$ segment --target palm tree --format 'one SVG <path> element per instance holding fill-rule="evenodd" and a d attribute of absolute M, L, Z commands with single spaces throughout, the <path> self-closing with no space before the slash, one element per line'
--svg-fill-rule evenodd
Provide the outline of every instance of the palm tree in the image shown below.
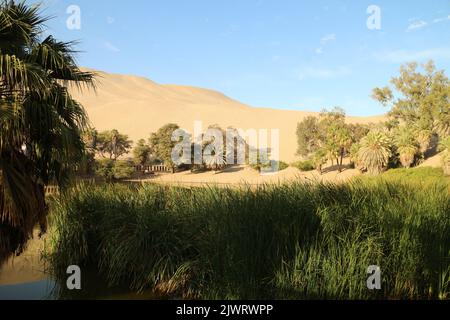
<path fill-rule="evenodd" d="M 395 138 L 395 145 L 397 148 L 398 153 L 400 162 L 404 168 L 410 168 L 414 162 L 415 157 L 419 150 L 418 146 L 412 131 L 406 127 L 400 127 Z"/>
<path fill-rule="evenodd" d="M 426 153 L 430 147 L 433 134 L 433 132 L 431 130 L 427 129 L 421 129 L 423 130 L 418 130 L 417 134 L 416 132 L 417 140 L 418 144 L 419 142 L 419 146 L 421 154 L 425 156 Z"/>
<path fill-rule="evenodd" d="M 447 138 L 441 141 L 440 144 L 440 149 L 442 152 L 442 163 L 444 171 L 444 172 L 446 175 L 450 175 L 450 137 L 447 137 Z"/>
<path fill-rule="evenodd" d="M 75 163 L 82 158 L 84 146 L 81 133 L 87 126 L 87 118 L 83 107 L 71 98 L 67 88 L 70 83 L 81 89 L 84 85 L 93 86 L 93 73 L 80 71 L 74 59 L 73 43 L 60 42 L 49 36 L 42 40 L 43 25 L 47 19 L 41 16 L 38 7 L 12 1 L 3 1 L 0 5 L 0 239 L 0 265 L 12 254 L 22 252 L 27 242 L 32 236 L 34 227 L 39 223 L 42 233 L 46 231 L 47 207 L 45 201 L 44 187 L 52 182 L 64 188 L 68 180 L 68 173 Z"/>
<path fill-rule="evenodd" d="M 389 139 L 385 133 L 377 131 L 371 131 L 366 137 L 361 140 L 360 144 L 360 148 L 358 152 L 358 158 L 361 162 L 365 169 L 371 174 L 378 174 L 382 172 L 387 166 L 391 155 L 391 144 Z"/>
<path fill-rule="evenodd" d="M 359 158 L 359 151 L 361 147 L 359 143 L 353 143 L 350 149 L 350 161 L 353 166 L 357 169 L 361 171 L 363 171 L 364 167 Z"/>
<path fill-rule="evenodd" d="M 322 175 L 323 171 L 322 169 L 327 160 L 327 152 L 324 150 L 326 149 L 320 149 L 316 151 L 313 157 L 313 159 L 314 165 L 317 171 Z"/>

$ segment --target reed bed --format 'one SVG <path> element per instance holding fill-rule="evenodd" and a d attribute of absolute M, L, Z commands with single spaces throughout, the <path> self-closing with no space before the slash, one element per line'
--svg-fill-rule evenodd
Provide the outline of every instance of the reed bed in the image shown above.
<path fill-rule="evenodd" d="M 94 273 L 108 288 L 120 287 L 133 292 L 156 291 L 160 297 L 209 299 L 450 299 L 450 197 L 447 180 L 439 178 L 427 183 L 415 177 L 404 179 L 399 175 L 386 178 L 361 178 L 346 184 L 298 183 L 232 188 L 187 188 L 150 185 L 131 186 L 117 185 L 96 186 L 81 184 L 52 201 L 51 224 L 52 228 L 51 247 L 48 257 L 51 272 L 65 284 L 67 266 L 75 264 Z M 371 265 L 379 265 L 382 271 L 382 290 L 367 290 L 367 268 Z"/>

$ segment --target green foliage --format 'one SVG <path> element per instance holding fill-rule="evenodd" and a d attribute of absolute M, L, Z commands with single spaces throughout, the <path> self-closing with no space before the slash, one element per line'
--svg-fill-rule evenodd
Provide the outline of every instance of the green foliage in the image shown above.
<path fill-rule="evenodd" d="M 290 165 L 282 161 L 278 161 L 280 162 L 276 163 L 276 167 L 277 166 L 279 171 L 281 171 L 287 169 L 289 166 Z"/>
<path fill-rule="evenodd" d="M 174 124 L 168 124 L 160 128 L 156 133 L 152 133 L 150 140 L 150 145 L 155 154 L 157 158 L 163 161 L 166 166 L 171 167 L 174 173 L 176 166 L 172 159 L 172 152 L 177 142 L 172 141 L 172 136 L 174 132 L 180 129 L 178 125 Z"/>
<path fill-rule="evenodd" d="M 387 168 L 388 163 L 391 156 L 391 144 L 390 140 L 385 133 L 377 131 L 371 131 L 366 137 L 361 140 L 360 146 L 357 157 L 360 164 L 371 174 L 378 174 Z"/>
<path fill-rule="evenodd" d="M 343 109 L 337 107 L 329 111 L 325 110 L 320 114 L 319 118 L 315 117 L 308 117 L 299 124 L 297 128 L 298 151 L 298 155 L 306 156 L 317 153 L 320 150 L 325 153 L 324 159 L 318 159 L 316 168 L 320 171 L 322 166 L 327 160 L 338 163 L 339 170 L 342 170 L 343 160 L 348 154 L 352 144 L 359 138 L 367 132 L 368 128 L 362 125 L 350 125 L 346 124 L 346 116 Z"/>
<path fill-rule="evenodd" d="M 372 125 L 360 124 L 348 124 L 347 127 L 349 128 L 353 143 L 357 143 L 363 139 L 370 131 Z"/>
<path fill-rule="evenodd" d="M 387 87 L 374 89 L 373 98 L 379 101 L 384 105 L 391 105 L 392 108 L 390 114 L 393 118 L 402 120 L 409 126 L 416 125 L 421 128 L 430 129 L 442 135 L 450 133 L 450 107 L 449 103 L 450 91 L 450 81 L 443 71 L 437 71 L 433 61 L 431 61 L 423 65 L 423 74 L 418 69 L 418 63 L 409 63 L 401 67 L 399 76 L 391 80 L 398 96 L 394 94 L 393 90 Z"/>
<path fill-rule="evenodd" d="M 304 161 L 299 161 L 292 164 L 292 167 L 294 167 L 304 172 L 316 170 L 314 169 L 316 168 L 313 160 L 306 160 Z"/>
<path fill-rule="evenodd" d="M 345 185 L 297 183 L 236 189 L 212 188 L 181 188 L 146 185 L 137 187 L 114 185 L 98 187 L 81 185 L 52 204 L 52 226 L 57 232 L 52 233 L 49 261 L 52 272 L 65 288 L 67 265 L 76 264 L 97 274 L 95 283 L 104 278 L 109 287 L 118 286 L 134 291 L 151 290 L 168 297 L 214 299 L 448 299 L 450 291 L 450 197 L 447 184 L 422 184 L 420 174 L 414 183 L 409 179 L 385 179 L 384 175 L 380 177 L 363 178 Z M 379 265 L 382 270 L 382 289 L 373 291 L 366 288 L 367 270 L 368 265 Z M 404 172 L 408 175 L 420 172 L 413 169 Z M 85 282 L 83 291 L 87 291 L 92 284 Z"/>
<path fill-rule="evenodd" d="M 442 152 L 442 164 L 445 174 L 450 176 L 450 137 L 447 137 L 440 142 L 440 146 L 439 147 Z"/>
<path fill-rule="evenodd" d="M 96 174 L 101 177 L 105 179 L 106 181 L 110 181 L 130 178 L 134 171 L 133 164 L 127 161 L 117 160 L 115 161 L 111 159 L 102 159 L 97 162 L 97 167 Z"/>
<path fill-rule="evenodd" d="M 412 130 L 405 126 L 403 126 L 396 130 L 395 134 L 394 143 L 398 153 L 400 162 L 404 168 L 409 168 L 413 165 L 415 158 L 419 152 L 419 147 L 416 138 L 415 134 Z"/>
<path fill-rule="evenodd" d="M 390 181 L 394 181 L 407 182 L 418 184 L 440 184 L 444 186 L 444 187 L 450 183 L 449 178 L 445 177 L 442 168 L 422 167 L 421 168 L 405 169 L 393 169 L 389 170 L 382 175 L 383 179 Z"/>
<path fill-rule="evenodd" d="M 313 157 L 313 161 L 316 169 L 321 175 L 322 173 L 322 168 L 325 163 L 326 163 L 327 159 L 327 153 L 326 149 L 322 148 L 317 151 L 316 152 Z"/>
<path fill-rule="evenodd" d="M 430 147 L 433 134 L 432 130 L 426 129 L 417 129 L 415 133 L 416 138 L 417 142 L 419 145 L 419 150 L 422 155 L 425 155 L 428 150 Z"/>
<path fill-rule="evenodd" d="M 101 159 L 96 162 L 97 165 L 96 174 L 97 175 L 103 178 L 107 181 L 112 181 L 114 178 L 113 173 L 114 161 L 111 159 Z"/>
<path fill-rule="evenodd" d="M 362 169 L 363 167 L 363 166 L 359 158 L 359 152 L 361 147 L 360 143 L 355 143 L 351 146 L 350 151 L 350 161 L 353 166 L 358 169 Z"/>
<path fill-rule="evenodd" d="M 144 166 L 148 164 L 150 160 L 152 155 L 152 151 L 150 147 L 143 138 L 139 140 L 136 146 L 133 150 L 133 155 L 135 164 Z"/>
<path fill-rule="evenodd" d="M 41 15 L 40 7 L 17 1 L 0 1 L 0 8 L 0 241 L 0 265 L 12 254 L 22 252 L 36 225 L 40 225 L 41 231 L 45 232 L 47 211 L 45 202 L 44 187 L 50 183 L 65 187 L 68 183 L 69 174 L 74 171 L 82 158 L 84 149 L 82 133 L 87 126 L 87 116 L 82 106 L 72 98 L 66 86 L 69 83 L 78 88 L 92 87 L 94 74 L 81 71 L 75 61 L 72 44 L 58 41 L 50 35 L 44 37 L 46 18 Z"/>
<path fill-rule="evenodd" d="M 117 160 L 119 161 L 115 161 L 112 172 L 113 174 L 114 179 L 120 180 L 121 179 L 126 179 L 131 177 L 135 170 L 132 162 L 128 161 L 121 161 Z"/>
<path fill-rule="evenodd" d="M 128 139 L 127 135 L 119 133 L 116 129 L 109 131 L 104 131 L 99 133 L 96 138 L 96 149 L 99 154 L 103 157 L 115 160 L 126 154 L 130 151 L 132 145 L 132 141 Z"/>
<path fill-rule="evenodd" d="M 311 116 L 307 116 L 302 122 L 298 123 L 296 132 L 298 145 L 297 155 L 303 156 L 307 156 L 317 151 L 321 144 L 322 139 L 321 136 L 321 131 L 319 125 L 319 121 L 317 117 Z"/>

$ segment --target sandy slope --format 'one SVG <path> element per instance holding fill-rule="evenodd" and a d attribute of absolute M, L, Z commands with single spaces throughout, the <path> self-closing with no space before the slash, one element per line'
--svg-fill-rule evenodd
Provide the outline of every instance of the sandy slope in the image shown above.
<path fill-rule="evenodd" d="M 442 166 L 442 159 L 441 154 L 436 154 L 438 155 L 433 156 L 423 162 L 419 167 L 428 167 L 441 168 Z"/>
<path fill-rule="evenodd" d="M 171 85 L 162 85 L 141 77 L 113 74 L 98 72 L 99 77 L 96 92 L 90 91 L 79 92 L 73 89 L 73 96 L 84 105 L 94 126 L 99 130 L 116 129 L 129 135 L 132 140 L 136 141 L 142 138 L 148 138 L 150 134 L 165 124 L 170 123 L 176 123 L 193 134 L 194 120 L 203 121 L 204 129 L 213 124 L 219 124 L 224 128 L 231 126 L 245 130 L 250 129 L 280 129 L 280 159 L 290 163 L 296 160 L 295 153 L 297 144 L 295 135 L 297 123 L 313 112 L 279 110 L 249 107 L 218 92 L 194 87 Z M 368 117 L 366 118 L 349 118 L 349 122 L 359 122 L 363 123 L 380 121 L 384 117 Z"/>

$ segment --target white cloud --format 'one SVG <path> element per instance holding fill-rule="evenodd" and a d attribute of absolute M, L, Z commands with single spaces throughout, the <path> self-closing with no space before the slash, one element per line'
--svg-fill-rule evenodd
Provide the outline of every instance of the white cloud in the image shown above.
<path fill-rule="evenodd" d="M 336 40 L 336 36 L 333 32 L 333 34 L 329 34 L 324 36 L 324 37 L 321 38 L 320 42 L 322 46 L 326 45 L 327 43 L 332 42 Z"/>
<path fill-rule="evenodd" d="M 414 51 L 398 50 L 382 52 L 374 54 L 374 57 L 378 60 L 383 62 L 402 63 L 414 61 L 421 61 L 433 59 L 450 59 L 450 48 L 434 48 L 436 49 L 431 49 L 419 51 Z"/>
<path fill-rule="evenodd" d="M 330 69 L 324 68 L 319 68 L 309 67 L 303 68 L 300 72 L 298 76 L 299 80 L 314 79 L 324 80 L 337 78 L 347 76 L 351 74 L 352 72 L 350 68 L 343 66 L 339 67 Z"/>
<path fill-rule="evenodd" d="M 115 52 L 120 52 L 120 49 L 111 43 L 112 42 L 107 41 L 105 43 L 104 41 L 104 46 L 108 51 Z"/>
<path fill-rule="evenodd" d="M 324 50 L 324 48 L 328 43 L 336 41 L 336 35 L 333 33 L 331 34 L 326 35 L 320 39 L 320 42 L 321 46 L 315 50 L 316 54 L 321 55 L 319 54 L 323 54 Z"/>
<path fill-rule="evenodd" d="M 408 25 L 407 32 L 419 29 L 424 27 L 428 25 L 428 23 L 422 20 L 415 20 L 409 26 Z"/>
<path fill-rule="evenodd" d="M 423 20 L 421 20 L 414 18 L 409 19 L 410 24 L 407 29 L 406 31 L 408 32 L 419 29 L 425 27 L 430 24 L 435 24 L 450 20 L 450 15 L 449 15 L 445 17 L 440 17 L 436 18 L 429 23 Z"/>
<path fill-rule="evenodd" d="M 445 21 L 450 20 L 450 15 L 446 17 L 440 17 L 433 20 L 433 23 L 440 23 Z"/>

